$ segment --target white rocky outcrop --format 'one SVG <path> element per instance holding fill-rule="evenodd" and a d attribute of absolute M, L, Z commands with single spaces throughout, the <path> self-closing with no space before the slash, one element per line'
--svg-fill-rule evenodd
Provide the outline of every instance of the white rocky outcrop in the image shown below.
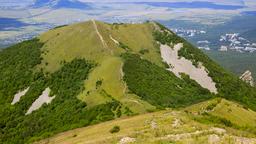
<path fill-rule="evenodd" d="M 209 134 L 208 140 L 208 144 L 218 144 L 222 141 L 221 140 L 220 136 L 219 136 L 215 134 L 211 134 L 210 136 Z"/>
<path fill-rule="evenodd" d="M 206 68 L 201 64 L 200 63 L 198 67 L 194 66 L 192 62 L 191 61 L 184 58 L 185 57 L 180 57 L 178 56 L 178 52 L 183 46 L 182 42 L 174 46 L 174 48 L 171 48 L 167 45 L 161 45 L 160 48 L 161 52 L 161 56 L 164 62 L 171 66 L 170 67 L 168 70 L 172 72 L 178 77 L 180 77 L 180 73 L 184 73 L 190 76 L 190 78 L 194 80 L 204 88 L 208 89 L 209 91 L 213 93 L 217 93 L 217 89 L 215 85 L 217 85 L 215 83 L 209 75 L 208 77 L 208 73 Z"/>
<path fill-rule="evenodd" d="M 119 142 L 119 144 L 127 144 L 136 142 L 136 139 L 135 138 L 127 137 L 123 137 Z"/>
<path fill-rule="evenodd" d="M 55 98 L 55 96 L 51 97 L 49 97 L 50 92 L 50 88 L 46 88 L 43 92 L 32 104 L 28 111 L 27 111 L 26 115 L 30 114 L 34 111 L 40 108 L 44 103 L 48 104 L 52 102 L 51 101 Z"/>
<path fill-rule="evenodd" d="M 252 73 L 248 70 L 244 72 L 240 77 L 240 79 L 244 81 L 252 86 L 254 86 L 254 80 L 252 76 Z"/>
<path fill-rule="evenodd" d="M 28 92 L 29 88 L 28 86 L 28 88 L 22 91 L 19 91 L 16 95 L 15 93 L 14 98 L 11 104 L 13 105 L 18 102 L 19 102 L 21 97 L 23 96 Z"/>
<path fill-rule="evenodd" d="M 173 129 L 174 128 L 177 128 L 181 126 L 182 124 L 181 120 L 177 118 L 176 117 L 172 124 Z"/>

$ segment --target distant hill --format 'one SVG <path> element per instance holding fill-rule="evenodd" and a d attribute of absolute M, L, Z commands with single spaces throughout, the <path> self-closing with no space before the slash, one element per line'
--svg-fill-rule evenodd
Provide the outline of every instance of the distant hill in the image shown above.
<path fill-rule="evenodd" d="M 249 30 L 241 34 L 242 36 L 251 41 L 256 43 L 256 29 L 251 29 L 253 30 Z"/>
<path fill-rule="evenodd" d="M 27 24 L 18 20 L 19 19 L 9 18 L 0 18 L 0 31 L 6 31 L 8 30 L 17 28 L 22 27 L 29 25 L 30 24 Z"/>
<path fill-rule="evenodd" d="M 251 71 L 254 78 L 256 78 L 256 58 L 255 60 L 256 54 L 254 53 L 242 53 L 229 51 L 229 52 L 210 51 L 205 51 L 206 54 L 210 57 L 228 70 L 229 70 L 239 76 L 245 72 L 246 70 L 250 70 Z"/>
<path fill-rule="evenodd" d="M 229 105 L 236 103 L 240 105 L 238 110 L 242 112 L 249 110 L 248 114 L 253 114 L 256 109 L 256 89 L 247 84 L 231 73 L 227 71 L 212 60 L 200 50 L 159 23 L 149 22 L 138 24 L 115 23 L 113 24 L 92 20 L 86 22 L 56 27 L 31 40 L 25 41 L 2 50 L 0 54 L 0 143 L 10 144 L 17 143 L 32 143 L 64 131 L 96 124 L 106 121 L 167 109 L 172 109 L 176 111 L 219 97 L 227 100 Z M 183 119 L 183 114 L 188 123 L 198 121 L 193 130 L 207 129 L 215 125 L 229 129 L 240 130 L 244 133 L 248 133 L 245 137 L 255 136 L 254 125 L 243 126 L 243 120 L 240 125 L 233 124 L 238 120 L 221 117 L 221 112 L 216 115 L 204 113 L 198 117 L 190 117 L 189 110 L 179 115 L 179 119 Z M 113 127 L 112 133 L 119 132 L 118 127 Z M 189 125 L 188 129 L 180 129 L 184 132 L 190 131 Z M 238 113 L 229 113 L 231 118 Z M 254 121 L 250 116 L 246 122 Z M 213 110 L 216 104 L 207 109 Z M 162 129 L 161 133 L 168 134 Z M 158 132 L 152 133 L 157 137 Z M 154 121 L 152 126 L 155 130 Z M 207 140 L 203 139 L 202 144 Z"/>
<path fill-rule="evenodd" d="M 83 9 L 89 9 L 90 7 L 87 3 L 81 2 L 77 0 L 36 0 L 32 6 L 33 7 L 37 7 L 35 8 L 42 7 L 46 7 L 57 8 L 55 9 L 60 8 L 66 8 Z"/>
<path fill-rule="evenodd" d="M 145 4 L 158 7 L 162 7 L 177 8 L 206 8 L 220 10 L 235 10 L 244 8 L 244 6 L 242 5 L 232 5 L 224 4 L 226 5 L 221 4 L 217 4 L 212 2 L 202 1 L 193 1 L 191 2 L 156 2 L 138 2 L 138 4 Z"/>

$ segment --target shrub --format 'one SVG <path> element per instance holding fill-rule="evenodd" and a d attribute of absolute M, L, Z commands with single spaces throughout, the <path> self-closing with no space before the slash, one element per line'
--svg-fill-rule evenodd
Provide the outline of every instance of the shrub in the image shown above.
<path fill-rule="evenodd" d="M 110 133 L 118 133 L 120 131 L 120 127 L 118 126 L 114 126 L 110 131 Z"/>
<path fill-rule="evenodd" d="M 102 84 L 102 80 L 97 80 L 96 84 L 96 88 L 99 88 Z"/>
<path fill-rule="evenodd" d="M 128 46 L 121 42 L 119 42 L 119 47 L 120 47 L 125 50 L 128 51 L 130 51 L 130 48 Z"/>
<path fill-rule="evenodd" d="M 139 52 L 139 53 L 145 55 L 143 54 L 149 53 L 149 50 L 147 49 L 141 49 Z"/>

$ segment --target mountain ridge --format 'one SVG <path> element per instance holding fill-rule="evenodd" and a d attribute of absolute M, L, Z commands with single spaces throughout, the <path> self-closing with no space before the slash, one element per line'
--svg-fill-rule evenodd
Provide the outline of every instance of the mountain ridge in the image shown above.
<path fill-rule="evenodd" d="M 147 22 L 139 24 L 109 23 L 91 20 L 90 21 L 64 26 L 56 27 L 34 39 L 15 45 L 0 52 L 0 104 L 4 106 L 0 111 L 0 125 L 1 129 L 0 142 L 5 143 L 30 143 L 53 135 L 65 131 L 123 117 L 171 108 L 180 109 L 218 97 L 237 102 L 247 109 L 256 110 L 256 90 L 232 74 L 222 68 L 208 57 L 201 51 L 160 24 L 155 22 Z M 205 88 L 187 71 L 180 71 L 176 75 L 172 72 L 175 60 L 167 64 L 163 61 L 160 48 L 163 44 L 170 50 L 176 50 L 172 48 L 182 42 L 183 46 L 177 51 L 176 56 L 185 59 L 190 62 L 191 67 L 205 71 L 212 80 L 216 83 L 217 93 L 212 93 L 209 89 Z M 27 111 L 46 89 L 51 90 L 47 97 L 54 98 L 49 104 L 47 100 L 40 108 L 26 115 Z M 10 105 L 15 95 L 29 87 L 29 89 L 14 105 Z M 203 121 L 211 119 L 222 124 L 223 119 L 207 116 Z M 249 129 L 245 129 L 249 133 L 254 133 Z M 234 125 L 226 125 L 230 127 Z"/>

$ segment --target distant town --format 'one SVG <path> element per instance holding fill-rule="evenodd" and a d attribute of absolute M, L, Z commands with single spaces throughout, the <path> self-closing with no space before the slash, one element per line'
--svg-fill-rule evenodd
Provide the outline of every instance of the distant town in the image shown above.
<path fill-rule="evenodd" d="M 23 41 L 28 40 L 39 35 L 41 32 L 46 31 L 50 29 L 56 27 L 53 25 L 48 24 L 42 23 L 44 24 L 38 24 L 37 26 L 41 28 L 43 30 L 37 31 L 32 31 L 19 34 L 18 34 L 15 36 L 10 37 L 10 35 L 8 38 L 0 39 L 0 46 L 4 47 L 12 45 Z M 12 31 L 11 27 L 9 30 Z M 6 30 L 8 30 L 7 28 Z"/>
<path fill-rule="evenodd" d="M 251 52 L 256 52 L 256 42 L 252 42 L 241 36 L 240 35 L 239 33 L 228 33 L 230 34 L 225 34 L 220 36 L 218 44 L 220 45 L 218 49 L 220 51 L 235 51 L 243 53 L 244 52 L 248 52 L 253 53 Z M 208 32 L 203 30 L 189 29 L 179 29 L 175 28 L 171 30 L 173 31 L 180 36 L 186 38 L 190 38 L 195 37 L 199 35 L 205 34 Z M 208 50 L 212 50 L 209 45 L 210 45 L 211 42 L 207 40 L 199 40 L 201 41 L 196 41 L 196 45 L 197 45 L 199 49 Z"/>
<path fill-rule="evenodd" d="M 242 37 L 241 37 L 239 33 L 234 33 L 232 34 L 226 34 L 221 36 L 219 40 L 221 43 L 222 44 L 219 50 L 220 51 L 225 51 L 232 50 L 240 52 L 252 52 L 256 51 L 256 43 L 253 43 L 246 39 Z"/>
<path fill-rule="evenodd" d="M 180 36 L 183 37 L 193 37 L 199 34 L 206 34 L 206 31 L 202 30 L 188 29 L 173 29 L 171 30 Z"/>

